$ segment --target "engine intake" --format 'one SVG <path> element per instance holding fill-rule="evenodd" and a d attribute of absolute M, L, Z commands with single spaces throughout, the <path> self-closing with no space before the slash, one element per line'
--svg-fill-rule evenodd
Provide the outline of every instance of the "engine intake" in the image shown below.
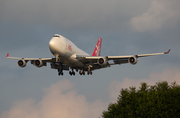
<path fill-rule="evenodd" d="M 97 62 L 99 65 L 103 65 L 107 64 L 107 59 L 105 58 L 99 58 L 97 61 Z"/>
<path fill-rule="evenodd" d="M 17 63 L 19 67 L 25 67 L 26 65 L 26 61 L 24 60 L 19 60 Z"/>
<path fill-rule="evenodd" d="M 42 60 L 35 60 L 34 63 L 35 66 L 38 67 L 42 67 L 43 65 L 43 64 Z"/>
<path fill-rule="evenodd" d="M 138 60 L 137 59 L 135 56 L 134 57 L 130 57 L 128 60 L 128 62 L 134 65 L 136 64 Z"/>

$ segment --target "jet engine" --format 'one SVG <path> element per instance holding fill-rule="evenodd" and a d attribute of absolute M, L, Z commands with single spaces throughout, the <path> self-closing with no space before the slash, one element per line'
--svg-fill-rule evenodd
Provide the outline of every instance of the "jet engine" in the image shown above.
<path fill-rule="evenodd" d="M 99 65 L 103 65 L 107 64 L 107 59 L 105 58 L 99 58 L 97 61 L 97 62 Z"/>
<path fill-rule="evenodd" d="M 35 60 L 33 64 L 37 67 L 42 67 L 43 65 L 43 64 L 42 60 L 38 59 L 40 60 Z"/>
<path fill-rule="evenodd" d="M 27 66 L 26 65 L 26 61 L 24 60 L 20 60 L 17 62 L 18 66 L 23 67 Z"/>
<path fill-rule="evenodd" d="M 138 60 L 137 61 L 137 57 L 133 56 L 134 57 L 130 57 L 128 60 L 128 62 L 134 65 L 136 64 Z"/>

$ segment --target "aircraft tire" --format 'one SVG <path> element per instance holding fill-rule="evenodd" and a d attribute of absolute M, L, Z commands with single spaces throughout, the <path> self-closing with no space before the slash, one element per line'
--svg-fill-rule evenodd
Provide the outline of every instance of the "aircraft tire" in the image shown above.
<path fill-rule="evenodd" d="M 72 75 L 75 75 L 75 72 L 73 70 Z"/>
<path fill-rule="evenodd" d="M 72 77 L 72 72 L 70 71 L 69 72 L 69 73 Z"/>

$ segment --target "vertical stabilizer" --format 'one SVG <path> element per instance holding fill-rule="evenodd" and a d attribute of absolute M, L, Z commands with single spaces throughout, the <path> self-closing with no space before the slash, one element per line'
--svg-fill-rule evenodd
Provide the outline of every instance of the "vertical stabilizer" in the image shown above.
<path fill-rule="evenodd" d="M 93 53 L 92 56 L 100 56 L 101 48 L 102 40 L 103 39 L 99 37 L 99 39 L 97 43 Z"/>

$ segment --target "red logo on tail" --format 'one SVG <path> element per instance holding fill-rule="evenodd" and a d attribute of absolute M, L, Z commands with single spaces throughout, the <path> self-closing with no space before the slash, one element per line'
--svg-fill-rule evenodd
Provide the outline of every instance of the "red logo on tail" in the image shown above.
<path fill-rule="evenodd" d="M 9 57 L 9 53 L 8 52 L 6 57 Z"/>
<path fill-rule="evenodd" d="M 92 56 L 100 56 L 101 48 L 102 39 L 99 37 L 99 39 L 97 43 L 93 53 Z"/>

